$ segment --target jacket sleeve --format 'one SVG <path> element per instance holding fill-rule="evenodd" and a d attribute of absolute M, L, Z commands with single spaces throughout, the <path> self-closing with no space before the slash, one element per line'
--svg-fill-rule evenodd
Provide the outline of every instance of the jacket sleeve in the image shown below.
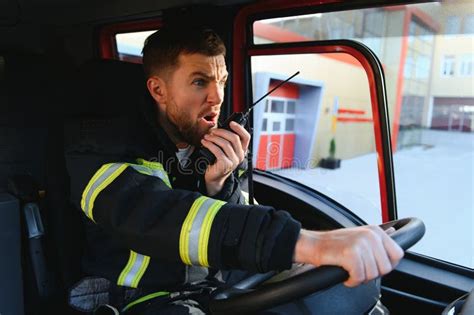
<path fill-rule="evenodd" d="M 238 178 L 236 172 L 234 172 L 228 177 L 224 183 L 223 187 L 220 192 L 213 196 L 212 198 L 225 201 L 229 203 L 236 204 L 248 204 L 242 192 Z M 203 188 L 199 190 L 207 195 L 207 192 L 204 181 L 202 183 Z"/>
<path fill-rule="evenodd" d="M 243 193 L 240 179 L 240 174 L 247 172 L 247 162 L 245 159 L 230 176 L 225 180 L 222 190 L 212 197 L 212 198 L 225 201 L 229 203 L 238 204 L 249 204 L 248 199 L 246 196 L 246 193 Z M 205 184 L 204 175 L 203 173 L 200 180 L 200 184 L 198 188 L 201 193 L 208 196 L 206 185 Z"/>
<path fill-rule="evenodd" d="M 102 165 L 87 183 L 81 185 L 80 207 L 86 216 L 127 247 L 139 253 L 165 261 L 225 269 L 231 268 L 262 272 L 277 269 L 286 269 L 291 267 L 293 251 L 299 234 L 300 224 L 285 211 L 277 211 L 271 207 L 239 205 L 207 197 L 192 191 L 172 189 L 166 174 L 157 164 L 144 163 L 138 165 L 127 163 L 110 163 Z"/>

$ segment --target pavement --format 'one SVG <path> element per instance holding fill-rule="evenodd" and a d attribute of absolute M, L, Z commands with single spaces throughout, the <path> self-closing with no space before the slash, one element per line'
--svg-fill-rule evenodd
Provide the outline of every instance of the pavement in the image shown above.
<path fill-rule="evenodd" d="M 415 216 L 423 220 L 427 229 L 424 238 L 410 250 L 416 252 L 474 269 L 474 133 L 425 130 L 421 138 L 421 143 L 408 148 L 400 149 L 393 155 L 398 214 L 399 218 Z M 308 169 L 297 169 L 293 168 L 273 171 L 273 173 L 296 180 L 325 194 L 342 204 L 370 224 L 378 224 L 382 222 L 377 164 L 375 152 L 352 159 L 343 160 L 339 169 L 329 170 L 320 168 Z"/>

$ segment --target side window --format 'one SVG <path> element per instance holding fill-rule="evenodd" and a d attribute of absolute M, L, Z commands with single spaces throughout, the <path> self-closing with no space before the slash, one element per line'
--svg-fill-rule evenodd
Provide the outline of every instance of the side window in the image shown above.
<path fill-rule="evenodd" d="M 122 33 L 118 33 L 115 35 L 116 49 L 118 56 L 117 56 L 119 60 L 140 63 L 142 62 L 142 51 L 144 43 L 147 37 L 157 30 L 151 30 L 149 31 L 132 32 Z"/>
<path fill-rule="evenodd" d="M 474 6 L 468 2 L 444 1 L 439 2 L 313 14 L 256 21 L 253 25 L 255 45 L 270 43 L 295 42 L 334 39 L 351 39 L 363 43 L 373 50 L 382 63 L 385 76 L 392 142 L 398 217 L 420 217 L 428 227 L 425 236 L 412 250 L 419 253 L 467 267 L 474 268 L 472 244 L 474 197 L 474 125 L 473 26 Z M 305 83 L 297 83 L 300 93 L 295 105 L 294 140 L 284 142 L 282 135 L 256 134 L 257 167 L 279 173 L 325 193 L 370 223 L 375 223 L 381 204 L 373 194 L 379 191 L 371 117 L 370 101 L 363 73 L 359 73 L 357 66 L 346 62 L 346 58 L 330 58 L 320 55 L 303 55 L 299 56 L 262 56 L 252 58 L 252 70 L 254 74 L 254 92 L 256 97 L 268 90 L 269 82 L 260 78 L 265 75 L 278 80 L 300 69 Z M 330 157 L 341 161 L 338 169 L 323 168 Z M 292 152 L 292 160 L 285 168 L 280 161 L 284 152 Z M 315 92 L 311 99 L 307 93 L 319 88 L 320 97 Z M 263 117 L 255 110 L 256 122 Z M 303 160 L 299 152 L 306 152 Z"/>

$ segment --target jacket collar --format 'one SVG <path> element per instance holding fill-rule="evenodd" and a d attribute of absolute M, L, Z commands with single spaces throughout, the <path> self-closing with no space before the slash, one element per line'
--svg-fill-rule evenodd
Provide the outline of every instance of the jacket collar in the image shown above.
<path fill-rule="evenodd" d="M 207 166 L 203 166 L 202 163 L 196 163 L 197 159 L 201 156 L 199 152 L 199 148 L 195 148 L 194 151 L 189 158 L 191 162 L 185 167 L 181 167 L 176 156 L 178 149 L 165 131 L 157 121 L 157 110 L 155 102 L 149 94 L 147 94 L 142 107 L 143 116 L 147 124 L 151 129 L 158 142 L 158 144 L 163 150 L 165 154 L 163 162 L 167 172 L 172 175 L 173 187 L 192 190 L 202 190 L 204 186 L 200 185 L 204 183 L 204 171 Z M 195 169 L 196 165 L 200 170 Z"/>

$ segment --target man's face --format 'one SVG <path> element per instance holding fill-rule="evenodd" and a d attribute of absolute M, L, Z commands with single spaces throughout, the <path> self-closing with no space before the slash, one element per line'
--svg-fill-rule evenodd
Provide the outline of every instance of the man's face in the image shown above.
<path fill-rule="evenodd" d="M 179 133 L 178 137 L 190 144 L 200 146 L 200 141 L 209 130 L 216 127 L 224 94 L 224 89 L 228 74 L 226 67 L 225 60 L 223 55 L 209 57 L 201 54 L 180 54 L 177 68 L 169 74 L 168 79 L 165 83 L 166 87 L 165 111 L 168 119 L 176 128 Z"/>

